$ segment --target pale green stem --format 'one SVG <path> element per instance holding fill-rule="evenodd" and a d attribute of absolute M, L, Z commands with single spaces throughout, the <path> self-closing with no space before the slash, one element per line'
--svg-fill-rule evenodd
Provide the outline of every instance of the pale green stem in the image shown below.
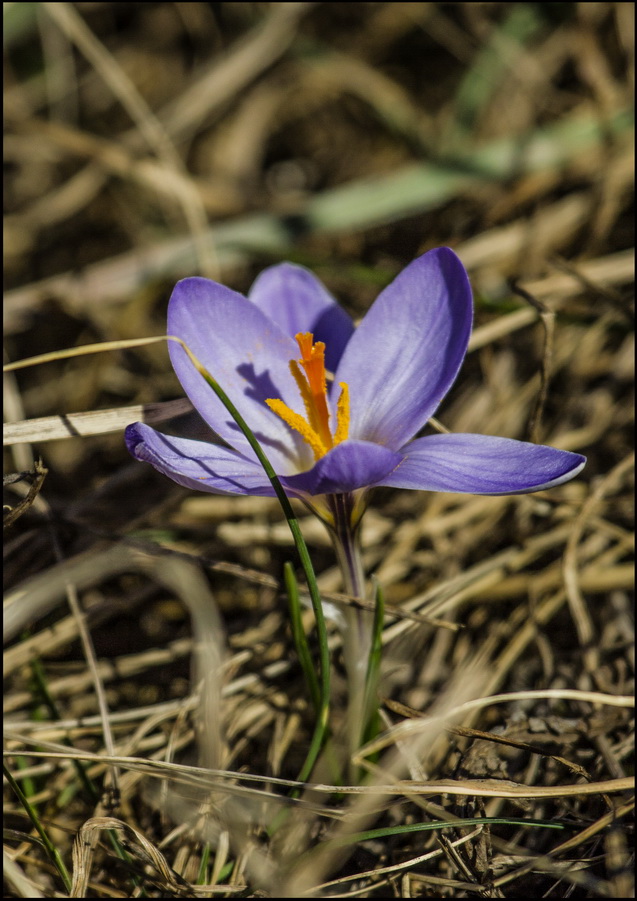
<path fill-rule="evenodd" d="M 343 633 L 343 654 L 348 680 L 347 737 L 350 781 L 356 781 L 355 769 L 351 763 L 351 758 L 361 745 L 365 717 L 366 679 L 372 641 L 373 613 L 349 605 L 345 611 L 346 624 Z M 366 589 L 360 549 L 359 528 L 360 517 L 355 517 L 355 500 L 353 494 L 337 494 L 329 497 L 328 502 L 333 519 L 329 530 L 343 579 L 345 593 L 360 599 L 365 599 Z"/>

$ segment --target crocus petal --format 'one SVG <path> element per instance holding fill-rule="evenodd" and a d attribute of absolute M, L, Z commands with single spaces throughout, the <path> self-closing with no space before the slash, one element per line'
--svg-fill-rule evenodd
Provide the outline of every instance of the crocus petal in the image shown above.
<path fill-rule="evenodd" d="M 126 444 L 132 455 L 141 461 L 147 462 L 179 484 L 190 489 L 218 494 L 260 495 L 270 496 L 275 493 L 260 464 L 254 463 L 231 449 L 205 442 L 165 435 L 142 423 L 134 423 L 125 429 Z"/>
<path fill-rule="evenodd" d="M 283 332 L 293 338 L 297 333 L 312 332 L 316 341 L 323 341 L 326 346 L 326 364 L 328 369 L 334 372 L 354 328 L 351 317 L 341 308 L 316 276 L 303 267 L 288 262 L 267 268 L 258 276 L 249 293 L 249 298 L 280 327 Z"/>
<path fill-rule="evenodd" d="M 267 398 L 281 399 L 294 410 L 303 411 L 298 389 L 289 369 L 289 361 L 298 355 L 298 345 L 248 299 L 218 283 L 194 276 L 178 282 L 171 297 L 168 309 L 168 333 L 182 339 L 224 390 L 251 428 L 277 471 L 292 472 L 299 470 L 299 463 L 310 465 L 312 457 L 302 439 L 291 431 L 264 403 Z M 177 376 L 193 405 L 211 428 L 233 447 L 252 458 L 254 453 L 236 423 L 188 358 L 183 348 L 175 342 L 169 342 L 170 357 Z"/>
<path fill-rule="evenodd" d="M 412 489 L 493 495 L 526 493 L 549 488 L 569 480 L 579 473 L 585 464 L 586 458 L 578 454 L 511 439 L 471 434 L 438 434 L 415 440 L 404 449 L 404 460 L 393 472 L 379 481 L 379 485 Z"/>
<path fill-rule="evenodd" d="M 362 441 L 346 440 L 332 449 L 309 470 L 295 475 L 281 478 L 284 487 L 299 495 L 306 493 L 310 495 L 345 493 L 374 484 L 387 477 L 402 460 L 402 455 L 376 444 Z"/>
<path fill-rule="evenodd" d="M 351 407 L 350 437 L 377 442 L 397 450 L 416 434 L 434 412 L 455 379 L 466 352 L 472 321 L 472 295 L 467 275 L 458 257 L 448 248 L 439 248 L 423 255 L 407 266 L 379 296 L 349 341 L 336 373 L 335 382 L 348 382 Z"/>

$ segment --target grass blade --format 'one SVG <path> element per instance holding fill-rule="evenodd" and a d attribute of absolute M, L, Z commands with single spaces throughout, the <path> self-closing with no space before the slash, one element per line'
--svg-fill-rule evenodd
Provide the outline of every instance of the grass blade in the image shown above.
<path fill-rule="evenodd" d="M 17 796 L 40 838 L 48 856 L 63 880 L 66 890 L 70 892 L 72 883 L 70 876 L 60 855 L 41 823 L 36 811 L 22 791 L 19 785 L 13 777 L 6 764 L 3 764 L 4 774 L 12 789 Z"/>
<path fill-rule="evenodd" d="M 320 689 L 306 636 L 303 628 L 301 616 L 301 607 L 297 582 L 293 567 L 287 561 L 284 565 L 284 578 L 289 605 L 291 629 L 296 649 L 316 712 L 320 713 L 321 702 Z"/>
<path fill-rule="evenodd" d="M 382 652 L 382 636 L 384 620 L 385 601 L 383 589 L 377 579 L 372 577 L 375 596 L 375 603 L 374 618 L 372 628 L 372 641 L 369 656 L 365 684 L 365 697 L 364 706 L 365 712 L 363 724 L 363 742 L 366 743 L 376 736 L 378 729 L 378 697 L 377 692 Z"/>

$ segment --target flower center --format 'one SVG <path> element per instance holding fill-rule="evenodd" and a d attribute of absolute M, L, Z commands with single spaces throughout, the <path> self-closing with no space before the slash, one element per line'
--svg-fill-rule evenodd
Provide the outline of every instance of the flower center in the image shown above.
<path fill-rule="evenodd" d="M 337 404 L 335 432 L 330 431 L 330 415 L 327 400 L 327 382 L 325 366 L 325 344 L 321 342 L 313 343 L 313 333 L 300 333 L 295 336 L 301 352 L 301 360 L 290 360 L 289 367 L 298 387 L 304 403 L 306 418 L 293 411 L 281 399 L 267 399 L 265 404 L 289 426 L 300 434 L 313 451 L 316 460 L 320 459 L 332 448 L 348 438 L 350 417 L 349 392 L 347 384 L 343 382 L 339 383 L 341 390 Z"/>

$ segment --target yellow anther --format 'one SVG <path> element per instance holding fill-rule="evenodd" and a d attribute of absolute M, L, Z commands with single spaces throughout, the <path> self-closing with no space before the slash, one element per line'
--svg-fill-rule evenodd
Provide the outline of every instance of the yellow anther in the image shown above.
<path fill-rule="evenodd" d="M 330 449 L 348 438 L 350 418 L 349 391 L 346 383 L 340 383 L 341 392 L 337 404 L 335 432 L 331 432 L 329 423 L 330 417 L 327 399 L 327 381 L 325 367 L 325 346 L 323 342 L 313 342 L 313 335 L 309 333 L 300 333 L 295 336 L 301 352 L 301 359 L 289 361 L 290 370 L 299 389 L 303 401 L 307 420 L 292 410 L 281 399 L 267 399 L 266 403 L 284 422 L 300 434 L 312 450 L 316 460 L 325 455 Z"/>
<path fill-rule="evenodd" d="M 336 445 L 347 439 L 349 435 L 350 414 L 349 391 L 348 385 L 344 382 L 339 383 L 341 390 L 337 404 L 337 425 L 332 442 Z"/>
<path fill-rule="evenodd" d="M 316 432 L 303 418 L 300 414 L 293 412 L 281 399 L 267 399 L 266 403 L 272 411 L 276 413 L 284 422 L 292 428 L 300 433 L 303 438 L 313 451 L 316 461 L 327 453 L 327 449 Z"/>

